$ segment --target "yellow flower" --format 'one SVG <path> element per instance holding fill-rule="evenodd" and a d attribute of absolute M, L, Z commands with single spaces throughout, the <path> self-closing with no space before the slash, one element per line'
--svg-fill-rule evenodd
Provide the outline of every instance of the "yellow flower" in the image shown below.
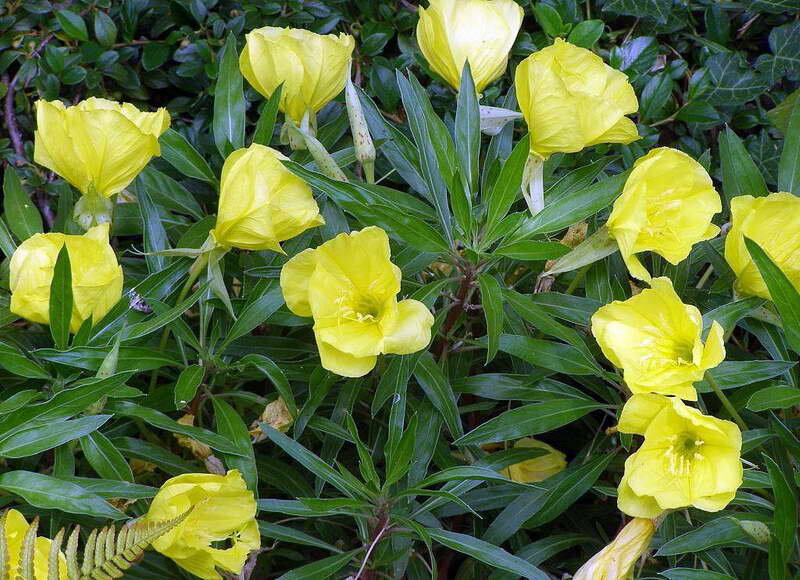
<path fill-rule="evenodd" d="M 731 199 L 732 226 L 725 240 L 725 258 L 736 275 L 735 290 L 739 295 L 758 296 L 769 299 L 770 294 L 758 269 L 750 256 L 744 242 L 745 236 L 756 242 L 785 274 L 796 288 L 800 291 L 800 198 L 789 193 L 781 192 L 769 194 L 765 197 L 739 196 Z"/>
<path fill-rule="evenodd" d="M 697 401 L 694 383 L 701 380 L 706 371 L 719 365 L 725 358 L 723 329 L 715 320 L 712 324 L 705 345 L 701 338 L 703 324 L 701 314 L 696 307 L 682 303 L 668 278 L 662 277 L 651 280 L 651 287 L 624 301 L 615 301 L 600 308 L 592 317 L 592 332 L 606 357 L 616 366 L 623 369 L 625 382 L 633 393 L 659 393 Z"/>
<path fill-rule="evenodd" d="M 530 437 L 526 437 L 516 442 L 513 448 L 536 448 L 546 450 L 546 454 L 512 465 L 502 470 L 501 473 L 513 481 L 524 483 L 533 483 L 542 481 L 564 470 L 566 465 L 565 455 L 548 444 Z"/>
<path fill-rule="evenodd" d="M 282 252 L 279 242 L 295 237 L 307 229 L 323 224 L 323 220 L 308 184 L 285 168 L 280 161 L 287 158 L 274 149 L 253 143 L 250 147 L 234 151 L 225 161 L 222 171 L 218 214 L 215 228 L 211 233 L 219 245 L 250 250 L 271 250 Z"/>
<path fill-rule="evenodd" d="M 465 61 L 469 61 L 477 92 L 481 92 L 484 88 L 503 74 L 507 66 L 508 54 L 514 42 L 522 22 L 524 12 L 521 6 L 512 0 L 431 0 L 428 9 L 420 7 L 417 29 L 417 39 L 422 53 L 433 70 L 450 84 L 456 90 L 460 89 L 461 75 Z"/>
<path fill-rule="evenodd" d="M 635 255 L 640 252 L 652 251 L 660 255 L 672 264 L 677 264 L 687 257 L 695 243 L 715 237 L 719 232 L 719 228 L 711 223 L 712 216 L 721 211 L 721 201 L 709 175 L 699 163 L 681 151 L 666 147 L 654 149 L 637 161 L 625 184 L 623 192 L 615 202 L 607 224 L 608 231 L 617 241 L 623 258 L 632 276 L 641 280 L 650 280 L 650 275 Z"/>
<path fill-rule="evenodd" d="M 596 554 L 577 571 L 572 580 L 632 580 L 635 566 L 637 561 L 647 549 L 654 534 L 656 528 L 652 520 L 641 518 L 634 518 L 620 531 L 613 541 Z"/>
<path fill-rule="evenodd" d="M 124 190 L 155 155 L 160 155 L 159 136 L 170 127 L 169 113 L 163 107 L 152 113 L 141 112 L 133 105 L 93 97 L 66 108 L 61 101 L 40 101 L 36 103 L 37 120 L 34 160 L 56 173 L 85 194 L 98 194 L 107 198 Z"/>
<path fill-rule="evenodd" d="M 8 567 L 7 573 L 9 578 L 17 578 L 24 538 L 30 527 L 24 516 L 18 510 L 10 509 L 6 514 L 4 527 L 6 547 L 7 547 Z M 34 580 L 48 580 L 49 553 L 52 541 L 44 537 L 38 536 L 35 541 L 34 556 Z M 59 573 L 63 578 L 67 578 L 67 569 L 66 560 L 63 553 L 59 550 Z"/>
<path fill-rule="evenodd" d="M 299 123 L 307 112 L 313 115 L 338 95 L 344 88 L 355 43 L 354 38 L 346 34 L 332 35 L 320 35 L 304 29 L 264 27 L 252 31 L 246 35 L 246 43 L 239 60 L 241 73 L 255 89 L 267 98 L 283 83 L 280 108 L 289 118 Z"/>
<path fill-rule="evenodd" d="M 314 331 L 323 367 L 341 376 L 356 377 L 366 375 L 374 366 L 380 353 L 409 354 L 425 348 L 429 342 L 433 317 L 423 303 L 410 299 L 396 301 L 400 290 L 401 270 L 391 262 L 388 235 L 379 227 L 368 227 L 360 231 L 339 235 L 315 249 L 308 249 L 291 258 L 282 269 L 280 281 L 286 303 L 290 310 L 300 316 L 313 316 Z"/>
<path fill-rule="evenodd" d="M 70 259 L 72 280 L 73 308 L 69 331 L 77 332 L 83 322 L 91 316 L 94 322 L 99 321 L 121 299 L 123 283 L 123 273 L 113 249 L 108 242 L 109 225 L 107 223 L 92 228 L 84 235 L 67 235 L 59 233 L 36 234 L 23 242 L 13 254 L 10 264 L 11 312 L 31 321 L 49 324 L 49 311 L 50 289 L 56 261 L 60 250 L 66 243 Z"/>
<path fill-rule="evenodd" d="M 516 92 L 521 110 L 530 130 L 531 152 L 545 159 L 555 152 L 573 153 L 588 146 L 604 143 L 629 143 L 640 138 L 635 123 L 625 116 L 637 112 L 638 102 L 634 91 L 625 74 L 605 64 L 600 57 L 589 51 L 557 38 L 554 44 L 529 56 L 518 65 L 515 75 Z"/>
<path fill-rule="evenodd" d="M 253 493 L 247 489 L 239 471 L 231 470 L 226 475 L 206 474 L 186 474 L 175 477 L 164 483 L 153 500 L 148 512 L 143 519 L 147 521 L 162 521 L 176 518 L 192 508 L 191 514 L 177 526 L 153 542 L 153 548 L 170 558 L 187 571 L 204 580 L 219 580 L 223 577 L 217 572 L 216 567 L 233 574 L 239 574 L 250 552 L 260 547 L 260 536 L 255 516 L 257 509 Z"/>
<path fill-rule="evenodd" d="M 625 470 L 618 492 L 618 504 L 621 511 L 633 517 L 654 518 L 664 510 L 691 506 L 710 512 L 722 510 L 734 498 L 743 476 L 740 454 L 742 438 L 739 428 L 732 422 L 705 415 L 698 410 L 687 406 L 679 398 L 650 394 L 636 394 L 625 405 L 618 426 L 620 432 L 644 435 L 644 444 L 625 462 Z"/>

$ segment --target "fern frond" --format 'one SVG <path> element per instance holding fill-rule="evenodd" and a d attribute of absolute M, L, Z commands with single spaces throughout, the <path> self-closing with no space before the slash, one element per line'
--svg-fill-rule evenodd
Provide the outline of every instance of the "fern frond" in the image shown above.
<path fill-rule="evenodd" d="M 9 562 L 8 545 L 5 531 L 6 527 L 7 511 L 5 509 L 0 518 L 0 580 L 9 580 Z"/>
<path fill-rule="evenodd" d="M 67 562 L 68 574 L 68 580 L 79 580 L 80 576 L 80 572 L 77 554 L 80 526 L 76 525 L 69 537 L 65 554 Z"/>
<path fill-rule="evenodd" d="M 48 557 L 48 580 L 67 580 L 61 578 L 59 566 L 60 562 L 60 549 L 62 544 L 65 531 L 63 527 L 56 535 L 51 544 Z"/>
<path fill-rule="evenodd" d="M 17 570 L 17 575 L 16 580 L 35 580 L 34 571 L 34 563 L 36 536 L 39 524 L 39 519 L 37 515 L 31 523 L 24 537 L 20 553 L 20 561 Z"/>

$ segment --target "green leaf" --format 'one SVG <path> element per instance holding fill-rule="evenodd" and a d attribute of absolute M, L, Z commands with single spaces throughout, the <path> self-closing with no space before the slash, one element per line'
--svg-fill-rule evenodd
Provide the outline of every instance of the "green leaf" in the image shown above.
<path fill-rule="evenodd" d="M 460 89 L 458 94 L 454 128 L 456 152 L 460 163 L 462 176 L 465 176 L 468 187 L 466 193 L 469 199 L 477 193 L 478 171 L 481 141 L 479 104 L 469 62 L 465 60 L 462 72 Z"/>
<path fill-rule="evenodd" d="M 11 230 L 20 241 L 24 241 L 35 234 L 43 232 L 43 222 L 40 214 L 23 187 L 16 169 L 6 163 L 3 182 L 3 209 L 5 213 L 5 217 Z M 9 256 L 8 252 L 4 252 Z"/>
<path fill-rule="evenodd" d="M 551 37 L 557 37 L 563 35 L 564 24 L 560 15 L 555 8 L 542 2 L 538 2 L 533 8 L 534 17 L 545 33 Z"/>
<path fill-rule="evenodd" d="M 499 338 L 503 328 L 503 295 L 501 286 L 495 277 L 486 273 L 478 275 L 478 281 L 481 298 L 481 304 L 483 308 L 486 322 L 487 332 L 487 345 L 486 364 L 488 365 L 493 360 L 497 353 L 499 345 Z"/>
<path fill-rule="evenodd" d="M 159 138 L 161 149 L 161 156 L 179 172 L 185 176 L 206 182 L 214 186 L 218 184 L 216 176 L 206 161 L 191 144 L 187 141 L 185 137 L 173 129 L 168 129 Z"/>
<path fill-rule="evenodd" d="M 756 72 L 754 68 L 748 64 L 740 53 L 726 51 L 715 54 L 708 58 L 705 64 L 711 86 L 710 90 L 702 97 L 713 105 L 741 105 L 755 98 L 764 92 L 768 87 L 768 83 L 762 74 Z"/>
<path fill-rule="evenodd" d="M 348 472 L 347 477 L 341 474 L 309 450 L 289 437 L 274 429 L 265 423 L 260 423 L 261 428 L 265 435 L 284 451 L 313 474 L 332 485 L 350 497 L 366 499 L 370 497 L 369 491 Z"/>
<path fill-rule="evenodd" d="M 227 455 L 224 460 L 229 469 L 239 469 L 249 489 L 257 493 L 258 486 L 258 474 L 253 446 L 251 442 L 251 437 L 247 426 L 236 410 L 223 400 L 216 397 L 212 399 L 214 410 L 215 426 L 218 433 L 232 442 L 238 449 L 238 455 Z"/>
<path fill-rule="evenodd" d="M 120 437 L 112 440 L 113 444 L 127 457 L 134 458 L 153 463 L 169 475 L 175 476 L 180 474 L 197 472 L 200 468 L 196 462 L 187 461 L 170 452 L 158 446 L 143 440 L 130 437 Z"/>
<path fill-rule="evenodd" d="M 334 555 L 300 567 L 290 571 L 280 576 L 277 580 L 325 580 L 338 572 L 348 564 L 354 558 L 355 552 L 348 552 L 342 554 Z"/>
<path fill-rule="evenodd" d="M 798 523 L 798 508 L 796 492 L 793 483 L 780 467 L 771 457 L 764 455 L 764 460 L 766 464 L 772 486 L 775 502 L 772 531 L 773 535 L 773 541 L 780 545 L 781 560 L 784 566 L 788 563 L 794 550 Z"/>
<path fill-rule="evenodd" d="M 378 204 L 364 207 L 361 211 L 362 216 L 371 218 L 371 221 L 385 228 L 389 233 L 417 249 L 423 252 L 442 253 L 447 252 L 449 248 L 448 243 L 439 231 L 419 218 L 405 214 L 400 209 Z"/>
<path fill-rule="evenodd" d="M 468 480 L 491 481 L 503 483 L 508 483 L 509 479 L 494 470 L 483 467 L 475 466 L 454 466 L 433 474 L 416 484 L 416 487 L 423 488 L 442 483 L 457 481 L 458 482 Z"/>
<path fill-rule="evenodd" d="M 490 230 L 506 215 L 519 194 L 524 172 L 525 165 L 529 154 L 529 144 L 530 136 L 526 135 L 517 143 L 508 159 L 504 162 L 498 176 L 484 201 L 487 207 L 487 215 L 485 229 Z"/>
<path fill-rule="evenodd" d="M 78 485 L 53 477 L 33 472 L 18 470 L 0 474 L 0 489 L 19 496 L 32 506 L 43 509 L 54 509 L 73 514 L 90 516 L 105 519 L 121 520 L 129 517 L 113 507 L 98 495 L 90 492 Z"/>
<path fill-rule="evenodd" d="M 673 568 L 659 573 L 669 580 L 737 580 L 732 576 L 718 572 L 706 570 L 685 568 Z"/>
<path fill-rule="evenodd" d="M 766 387 L 757 391 L 751 396 L 746 405 L 747 408 L 756 412 L 775 409 L 786 409 L 796 405 L 800 404 L 800 390 L 795 387 L 787 385 L 775 385 L 777 386 Z"/>
<path fill-rule="evenodd" d="M 570 248 L 560 243 L 544 241 L 525 240 L 502 245 L 495 250 L 496 254 L 523 261 L 531 261 L 555 259 L 565 255 L 570 252 Z"/>
<path fill-rule="evenodd" d="M 149 193 L 154 203 L 162 207 L 162 213 L 156 207 L 156 219 L 160 220 L 164 209 L 177 213 L 189 215 L 197 220 L 202 220 L 205 215 L 194 195 L 181 184 L 172 178 L 154 168 L 152 165 L 148 165 L 137 177 L 138 185 L 137 191 L 145 191 Z"/>
<path fill-rule="evenodd" d="M 767 286 L 772 300 L 775 304 L 780 315 L 788 345 L 797 353 L 800 353 L 800 294 L 789 279 L 758 244 L 745 236 L 745 244 Z"/>
<path fill-rule="evenodd" d="M 758 297 L 749 297 L 724 304 L 708 312 L 703 315 L 703 328 L 704 332 L 710 328 L 713 321 L 718 322 L 722 327 L 726 333 L 732 332 L 738 322 L 763 305 L 765 300 Z"/>
<path fill-rule="evenodd" d="M 778 169 L 778 190 L 788 192 L 800 197 L 800 99 L 795 101 L 790 113 Z"/>
<path fill-rule="evenodd" d="M 56 16 L 63 31 L 71 38 L 85 42 L 89 40 L 86 24 L 80 15 L 67 9 L 57 10 Z"/>
<path fill-rule="evenodd" d="M 501 548 L 495 545 L 468 535 L 448 531 L 434 528 L 425 528 L 427 532 L 433 540 L 449 548 L 467 555 L 493 567 L 510 572 L 531 580 L 548 580 L 549 576 L 539 569 L 528 562 L 507 552 Z"/>
<path fill-rule="evenodd" d="M 253 143 L 257 143 L 265 146 L 269 146 L 272 140 L 278 111 L 283 88 L 283 83 L 281 83 L 272 94 L 263 107 L 253 135 Z"/>
<path fill-rule="evenodd" d="M 526 321 L 542 333 L 559 339 L 585 351 L 586 347 L 584 342 L 579 333 L 573 329 L 558 322 L 540 305 L 535 302 L 529 297 L 518 293 L 512 290 L 505 290 L 504 295 L 513 309 Z"/>
<path fill-rule="evenodd" d="M 725 361 L 713 369 L 708 370 L 722 390 L 755 383 L 782 375 L 795 366 L 796 362 L 784 361 L 760 360 L 753 360 L 749 361 Z M 701 381 L 695 384 L 699 393 L 711 392 L 711 388 L 706 381 Z"/>
<path fill-rule="evenodd" d="M 235 340 L 245 335 L 264 322 L 284 304 L 284 299 L 280 286 L 276 286 L 267 289 L 260 295 L 251 300 L 243 309 L 239 314 L 235 322 L 228 333 L 221 348 L 222 351 Z"/>
<path fill-rule="evenodd" d="M 800 32 L 800 23 L 795 21 L 779 26 L 773 26 L 769 34 L 769 43 L 772 54 L 761 54 L 756 62 L 756 69 L 764 74 L 769 85 L 773 85 L 786 76 L 796 76 L 800 69 L 800 45 L 796 42 Z"/>
<path fill-rule="evenodd" d="M 101 10 L 97 9 L 94 13 L 94 28 L 95 36 L 99 43 L 105 48 L 109 48 L 116 42 L 117 34 L 117 28 L 110 16 Z"/>
<path fill-rule="evenodd" d="M 515 335 L 504 334 L 500 338 L 500 350 L 524 360 L 535 366 L 546 368 L 558 372 L 574 375 L 601 375 L 602 371 L 593 360 L 588 358 L 584 352 L 570 345 Z"/>
<path fill-rule="evenodd" d="M 237 47 L 235 35 L 231 30 L 219 55 L 219 65 L 214 94 L 213 133 L 215 143 L 222 157 L 227 157 L 231 152 L 244 146 L 245 118 L 245 107 L 243 89 L 243 78 L 239 68 Z"/>
<path fill-rule="evenodd" d="M 50 285 L 49 308 L 50 329 L 56 348 L 63 350 L 67 347 L 69 340 L 70 326 L 73 309 L 72 276 L 68 247 L 65 243 L 59 251 L 53 272 L 53 277 Z"/>
<path fill-rule="evenodd" d="M 14 431 L 13 433 L 0 439 L 0 456 L 12 458 L 28 457 L 48 450 L 88 434 L 98 429 L 110 419 L 112 415 L 91 415 L 77 419 L 34 426 Z"/>
<path fill-rule="evenodd" d="M 258 525 L 261 536 L 274 539 L 283 542 L 294 544 L 314 547 L 330 551 L 336 553 L 341 553 L 341 550 L 330 544 L 303 532 L 290 527 L 266 522 L 259 520 Z"/>
<path fill-rule="evenodd" d="M 98 431 L 85 435 L 80 442 L 84 455 L 91 466 L 100 477 L 111 480 L 118 480 L 130 482 L 134 482 L 134 477 L 131 469 L 125 458 L 110 440 Z"/>
<path fill-rule="evenodd" d="M 240 360 L 240 364 L 248 365 L 252 365 L 270 380 L 278 393 L 283 399 L 293 417 L 297 417 L 297 407 L 292 389 L 284 373 L 276 363 L 264 355 L 256 354 L 248 354 Z"/>
<path fill-rule="evenodd" d="M 424 353 L 419 359 L 414 370 L 414 375 L 428 398 L 434 406 L 441 414 L 452 436 L 459 437 L 463 432 L 455 396 L 449 381 L 435 361 L 430 353 Z"/>
<path fill-rule="evenodd" d="M 150 274 L 166 269 L 167 261 L 166 256 L 156 253 L 169 249 L 167 234 L 156 207 L 145 188 L 137 188 L 137 197 L 142 223 L 142 232 L 146 263 Z"/>
<path fill-rule="evenodd" d="M 733 198 L 741 195 L 764 196 L 769 193 L 763 177 L 738 136 L 727 126 L 725 131 L 721 132 L 718 139 L 721 159 L 723 192 L 728 203 Z"/>
<path fill-rule="evenodd" d="M 610 0 L 603 5 L 603 11 L 608 12 L 646 18 L 661 23 L 666 23 L 669 18 L 673 4 L 671 0 Z"/>
<path fill-rule="evenodd" d="M 700 527 L 689 531 L 664 543 L 657 551 L 656 556 L 666 556 L 700 552 L 716 547 L 732 545 L 748 536 L 736 519 L 729 517 L 720 517 L 704 524 Z"/>
<path fill-rule="evenodd" d="M 199 365 L 191 365 L 183 369 L 180 374 L 174 388 L 174 400 L 176 409 L 180 409 L 186 406 L 194 397 L 204 377 L 204 368 Z"/>
<path fill-rule="evenodd" d="M 50 375 L 47 371 L 35 362 L 29 359 L 17 349 L 6 343 L 0 342 L 0 366 L 13 374 L 27 378 L 44 379 L 49 379 Z"/>
<path fill-rule="evenodd" d="M 483 444 L 511 440 L 547 432 L 577 420 L 589 413 L 605 406 L 591 401 L 583 401 L 571 398 L 567 399 L 559 399 L 532 404 L 512 409 L 490 419 L 455 441 L 454 444 L 459 446 Z"/>
<path fill-rule="evenodd" d="M 585 20 L 575 25 L 568 37 L 568 41 L 573 44 L 587 49 L 591 49 L 595 43 L 599 40 L 603 33 L 605 23 L 601 20 Z"/>

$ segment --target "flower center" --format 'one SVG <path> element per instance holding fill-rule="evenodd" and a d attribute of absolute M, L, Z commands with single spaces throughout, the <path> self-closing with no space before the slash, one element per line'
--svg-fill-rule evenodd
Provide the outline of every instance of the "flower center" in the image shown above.
<path fill-rule="evenodd" d="M 687 345 L 677 345 L 676 350 L 675 361 L 678 366 L 686 366 L 694 364 L 693 345 L 685 344 Z"/>
<path fill-rule="evenodd" d="M 683 432 L 666 438 L 670 444 L 664 452 L 664 455 L 667 460 L 667 469 L 672 475 L 685 476 L 690 474 L 695 461 L 701 461 L 705 458 L 700 451 L 705 442 L 697 437 L 694 433 L 688 432 Z"/>
<path fill-rule="evenodd" d="M 363 323 L 371 323 L 376 322 L 380 315 L 382 310 L 380 302 L 373 296 L 362 294 L 357 295 L 343 295 L 335 301 L 340 306 L 337 315 L 340 320 L 345 320 Z"/>

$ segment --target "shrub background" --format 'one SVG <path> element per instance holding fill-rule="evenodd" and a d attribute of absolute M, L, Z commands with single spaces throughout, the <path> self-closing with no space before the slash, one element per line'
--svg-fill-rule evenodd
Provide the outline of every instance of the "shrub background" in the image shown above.
<path fill-rule="evenodd" d="M 75 193 L 43 168 L 33 165 L 34 101 L 60 98 L 72 103 L 93 95 L 131 102 L 147 110 L 167 106 L 175 129 L 189 141 L 217 175 L 222 163 L 212 136 L 214 92 L 221 48 L 231 33 L 241 49 L 246 31 L 265 25 L 301 27 L 320 33 L 343 31 L 356 36 L 355 77 L 388 118 L 402 125 L 406 120 L 394 71 L 411 69 L 425 85 L 436 112 L 453 126 L 456 94 L 432 78 L 414 40 L 415 6 L 408 1 L 242 2 L 139 0 L 52 3 L 45 0 L 8 0 L 0 10 L 0 87 L 6 132 L 0 136 L 0 158 L 16 167 L 46 227 L 78 232 L 68 218 Z M 594 50 L 629 75 L 641 102 L 637 122 L 644 139 L 626 147 L 597 147 L 559 159 L 550 181 L 614 152 L 608 173 L 618 173 L 655 145 L 678 147 L 703 162 L 717 182 L 726 186 L 753 171 L 723 175 L 727 126 L 739 136 L 769 190 L 777 188 L 779 161 L 792 102 L 787 100 L 800 81 L 800 3 L 794 0 L 759 0 L 739 2 L 659 0 L 521 2 L 527 13 L 505 76 L 486 90 L 481 104 L 502 105 L 517 61 L 559 36 Z M 381 371 L 366 381 L 339 381 L 307 361 L 314 347 L 301 321 L 282 309 L 229 345 L 224 358 L 216 359 L 208 391 L 223 395 L 247 426 L 276 394 L 264 374 L 242 360 L 263 352 L 280 361 L 303 408 L 304 426 L 292 435 L 330 464 L 336 458 L 357 473 L 359 460 L 343 421 L 348 412 L 380 462 L 390 416 L 386 407 L 372 420 L 370 412 Z M 335 553 L 360 548 L 359 538 L 374 521 L 365 518 L 360 527 L 338 509 L 320 505 L 316 513 L 295 513 L 277 501 L 313 496 L 323 483 L 269 442 L 258 444 L 253 464 L 260 479 L 259 497 L 272 504 L 261 515 L 265 546 L 277 545 L 259 558 L 257 577 L 272 577 L 325 557 L 337 570 L 348 563 Z M 769 547 L 756 543 L 735 521 L 744 519 L 791 527 L 796 489 L 788 476 L 789 495 L 773 496 L 765 470 L 760 472 L 737 505 L 748 515 L 736 518 L 692 511 L 693 526 L 676 514 L 661 528 L 655 547 L 707 523 L 709 529 L 647 563 L 641 577 L 678 579 L 763 578 Z M 119 206 L 113 229 L 128 288 L 177 260 L 144 258 L 133 250 L 199 245 L 213 221 L 217 197 L 211 184 L 184 176 L 161 157 L 138 179 L 133 191 L 147 190 L 153 201 L 145 210 L 132 203 Z M 532 560 L 554 576 L 573 571 L 617 532 L 621 520 L 611 496 L 622 467 L 621 454 L 576 483 L 577 494 L 553 518 L 520 524 L 503 547 L 513 553 L 525 547 L 537 554 Z M 165 430 L 155 433 L 120 412 L 103 430 L 127 458 L 145 459 L 159 466 L 155 472 L 137 473 L 136 483 L 157 486 L 168 476 L 186 469 L 204 470 Z M 463 420 L 474 428 L 507 404 L 473 394 L 479 386 L 466 387 L 469 370 L 519 376 L 535 372 L 528 364 L 502 353 L 486 370 L 480 369 L 483 349 L 472 358 L 468 347 L 454 356 L 450 369 L 453 390 L 462 393 Z M 752 461 L 766 450 L 791 474 L 797 460 L 796 417 L 775 407 L 750 413 Z M 598 413 L 542 436 L 571 459 L 581 455 L 599 468 L 610 451 L 631 445 L 625 438 L 612 444 L 603 431 L 614 422 Z M 281 262 L 274 254 L 238 252 L 226 257 L 226 272 L 244 273 L 238 308 L 251 305 L 277 275 Z M 578 285 L 577 312 L 568 322 L 584 326 L 588 300 L 622 298 L 629 294 L 627 275 L 616 256 Z M 729 345 L 729 360 L 798 360 L 771 328 L 754 322 Z M 28 353 L 51 346 L 47 328 L 20 323 L 8 311 L 8 256 L 0 269 L 0 339 Z M 683 297 L 707 312 L 730 301 L 729 280 L 715 275 L 705 290 L 697 290 L 702 262 L 716 259 L 711 245 L 684 270 L 669 270 L 684 281 Z M 73 476 L 97 477 L 93 468 L 75 447 L 63 446 L 56 450 L 6 461 L 6 469 L 65 475 L 74 450 Z M 437 513 L 449 529 L 480 537 L 504 503 L 491 488 L 470 495 L 483 520 L 451 504 Z M 426 578 L 418 553 L 428 557 L 423 542 L 416 542 L 413 556 L 400 536 L 375 555 L 382 571 Z M 320 140 L 333 152 L 350 146 L 342 96 L 319 114 Z M 489 574 L 481 563 L 434 543 L 441 578 L 471 578 Z M 286 244 L 289 255 L 358 223 L 329 201 L 322 205 L 329 225 Z M 97 361 L 81 350 L 70 360 L 50 358 L 60 383 L 32 385 L 43 392 L 92 374 Z M 179 417 L 173 395 L 178 370 L 165 368 L 159 388 L 134 402 Z M 122 353 L 120 370 L 165 364 L 156 358 L 157 332 Z M 129 577 L 181 578 L 177 568 L 151 552 Z M 394 250 L 413 291 L 427 282 L 414 247 Z M 757 388 L 796 378 L 777 373 L 742 383 L 732 397 L 742 409 Z M 420 440 L 439 469 L 456 465 L 443 430 L 440 439 Z M 3 401 L 32 384 L 0 359 Z M 416 387 L 410 404 L 429 433 L 439 433 L 435 410 L 424 404 L 424 392 Z M 74 520 L 98 523 L 87 515 L 69 516 L 52 505 L 24 509 L 45 516 L 51 530 Z M 6 192 L 3 217 L 12 237 L 23 239 L 32 213 L 10 211 Z M 248 139 L 266 102 L 244 82 Z M 408 189 L 379 150 L 376 174 L 390 187 Z M 467 313 L 467 339 L 485 336 L 482 311 Z M 203 426 L 218 429 L 210 396 L 195 409 Z M 600 391 L 591 378 L 573 377 L 567 385 Z M 164 358 L 179 361 L 185 348 L 171 341 Z M 571 293 L 574 277 L 559 278 L 555 291 Z M 149 371 L 128 383 L 147 393 Z M 772 520 L 772 506 L 776 503 L 789 520 Z M 220 340 L 230 326 L 215 325 L 212 340 Z M 439 308 L 446 308 L 453 296 L 443 287 Z M 509 317 L 506 324 L 520 326 L 519 318 Z M 796 574 L 796 550 L 789 569 Z M 118 488 L 102 497 L 120 497 Z M 308 163 L 305 152 L 292 157 Z M 158 221 L 164 228 L 142 228 Z M 490 578 L 507 578 L 496 570 Z M 510 274 L 518 264 L 504 266 Z"/>

